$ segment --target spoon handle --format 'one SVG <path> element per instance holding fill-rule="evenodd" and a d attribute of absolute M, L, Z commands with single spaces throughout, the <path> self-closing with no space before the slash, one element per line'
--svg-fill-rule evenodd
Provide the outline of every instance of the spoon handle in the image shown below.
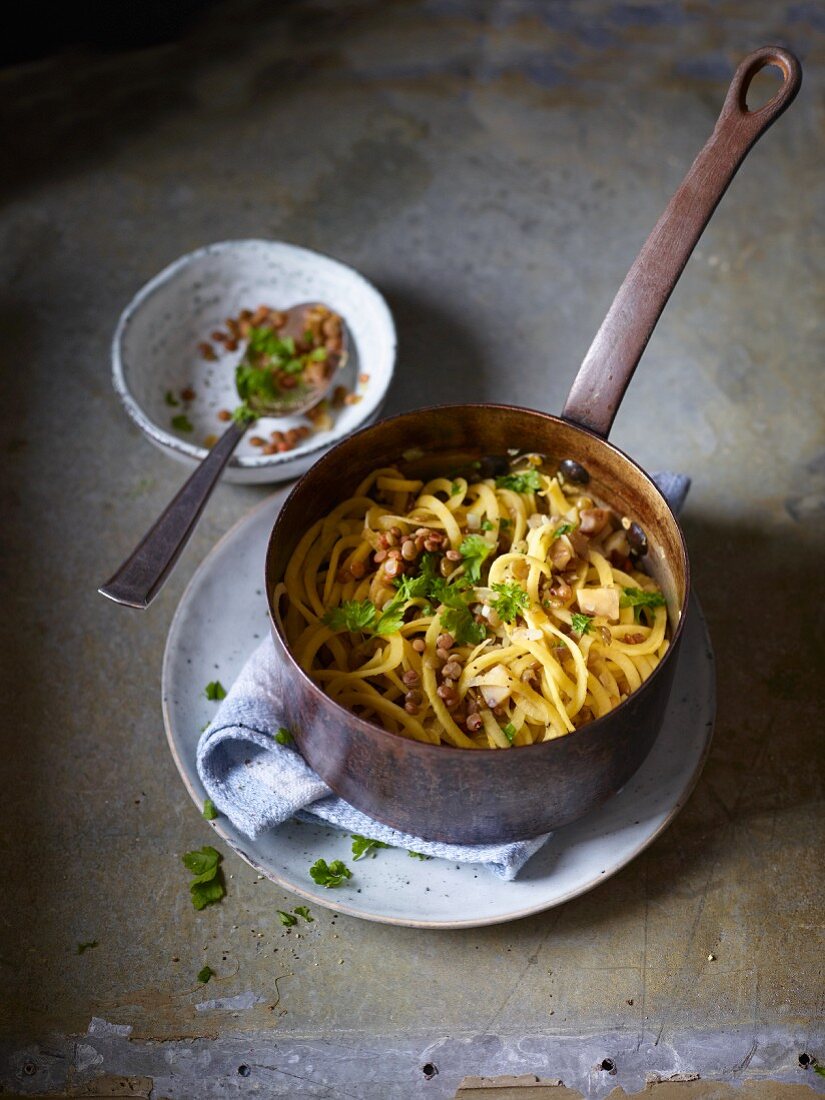
<path fill-rule="evenodd" d="M 755 142 L 794 100 L 801 84 L 801 67 L 795 56 L 783 48 L 767 46 L 745 57 L 735 72 L 714 131 L 702 149 L 632 265 L 576 376 L 561 416 L 606 439 L 622 397 L 674 287 L 699 238 L 743 160 Z M 754 112 L 747 108 L 747 93 L 754 76 L 768 64 L 780 69 L 783 82 L 773 98 Z"/>
<path fill-rule="evenodd" d="M 247 423 L 233 422 L 195 470 L 135 549 L 108 581 L 97 590 L 116 603 L 144 610 L 160 589 L 188 541 L 223 470 L 248 427 Z"/>

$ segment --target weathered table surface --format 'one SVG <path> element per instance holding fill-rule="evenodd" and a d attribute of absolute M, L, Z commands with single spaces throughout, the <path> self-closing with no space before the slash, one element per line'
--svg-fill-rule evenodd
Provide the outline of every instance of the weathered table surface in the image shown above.
<path fill-rule="evenodd" d="M 822 6 L 815 3 L 659 3 L 334 0 L 307 4 L 225 3 L 195 21 L 181 41 L 137 51 L 39 61 L 3 72 L 2 359 L 4 734 L 1 990 L 7 1040 L 0 1078 L 9 1093 L 71 1089 L 102 1075 L 97 1094 L 203 1097 L 250 1092 L 282 1097 L 452 1097 L 464 1075 L 539 1074 L 592 1095 L 643 1088 L 646 1073 L 690 1072 L 725 1081 L 824 1083 L 797 1066 L 800 1052 L 825 1059 L 822 957 L 822 566 L 825 471 L 822 425 Z M 109 341 L 118 312 L 142 282 L 178 255 L 215 238 L 265 236 L 299 242 L 351 262 L 385 290 L 398 321 L 401 355 L 388 412 L 436 400 L 490 399 L 560 410 L 570 379 L 632 258 L 712 126 L 734 64 L 747 50 L 776 39 L 799 51 L 807 70 L 800 99 L 750 155 L 682 279 L 617 419 L 613 440 L 648 466 L 687 470 L 695 480 L 684 520 L 697 582 L 718 654 L 719 718 L 712 758 L 686 810 L 646 853 L 599 889 L 556 910 L 514 924 L 450 934 L 378 926 L 316 910 L 314 924 L 287 933 L 274 911 L 295 901 L 228 854 L 229 897 L 199 914 L 191 909 L 179 855 L 211 840 L 178 777 L 165 744 L 159 705 L 160 660 L 169 621 L 189 576 L 219 535 L 263 497 L 264 489 L 221 486 L 171 582 L 147 614 L 128 613 L 94 591 L 167 501 L 183 475 L 128 424 L 109 385 Z M 251 992 L 249 1009 L 198 1011 L 199 1002 Z M 220 974 L 205 991 L 194 978 L 206 959 Z M 616 1076 L 593 1067 L 612 1057 Z"/>

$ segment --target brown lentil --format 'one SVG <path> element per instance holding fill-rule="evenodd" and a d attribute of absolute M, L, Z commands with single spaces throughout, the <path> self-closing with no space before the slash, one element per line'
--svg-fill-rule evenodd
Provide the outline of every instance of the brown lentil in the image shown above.
<path fill-rule="evenodd" d="M 394 578 L 400 575 L 403 571 L 403 564 L 396 558 L 391 558 L 384 564 L 384 569 L 387 575 Z"/>
<path fill-rule="evenodd" d="M 426 649 L 426 644 L 424 640 L 420 638 L 415 638 L 411 644 L 414 650 L 419 653 L 424 653 Z"/>
<path fill-rule="evenodd" d="M 211 344 L 207 342 L 203 342 L 198 345 L 198 350 L 203 358 L 208 361 L 215 361 L 217 358 L 216 352 Z"/>
<path fill-rule="evenodd" d="M 362 579 L 366 574 L 367 570 L 367 566 L 365 562 L 361 560 L 357 560 L 349 563 L 349 571 L 355 579 Z"/>
<path fill-rule="evenodd" d="M 373 559 L 376 564 L 380 564 L 386 560 L 388 556 L 388 552 L 384 549 L 380 549 L 373 554 Z"/>
<path fill-rule="evenodd" d="M 408 539 L 403 542 L 401 549 L 402 557 L 407 561 L 413 561 L 419 555 L 414 540 Z"/>
<path fill-rule="evenodd" d="M 442 670 L 442 676 L 446 679 L 454 681 L 459 679 L 462 673 L 462 665 L 453 658 L 445 664 Z"/>
<path fill-rule="evenodd" d="M 463 560 L 463 555 L 458 551 L 453 549 L 449 549 L 446 553 L 445 557 L 453 562 L 457 562 Z"/>
<path fill-rule="evenodd" d="M 415 669 L 410 668 L 403 674 L 402 679 L 403 683 L 409 687 L 413 687 L 419 683 L 420 677 L 418 673 Z"/>
<path fill-rule="evenodd" d="M 437 637 L 437 641 L 436 643 L 438 648 L 448 650 L 452 648 L 455 644 L 453 636 L 449 632 L 444 632 Z"/>
<path fill-rule="evenodd" d="M 258 447 L 262 447 L 266 446 L 267 442 L 265 439 L 257 435 L 250 437 L 249 442 L 251 446 Z"/>
<path fill-rule="evenodd" d="M 483 720 L 481 714 L 474 712 L 469 714 L 466 720 L 466 728 L 471 732 L 478 732 L 483 726 Z"/>

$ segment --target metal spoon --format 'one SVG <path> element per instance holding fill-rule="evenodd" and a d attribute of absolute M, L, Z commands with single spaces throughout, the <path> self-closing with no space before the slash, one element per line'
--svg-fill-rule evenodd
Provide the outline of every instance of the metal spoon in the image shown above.
<path fill-rule="evenodd" d="M 97 591 L 117 603 L 144 610 L 159 591 L 188 541 L 223 470 L 253 420 L 247 419 L 233 421 L 134 550 L 113 575 Z M 341 351 L 329 356 L 330 369 L 327 378 L 309 391 L 301 386 L 269 396 L 251 395 L 246 401 L 257 415 L 280 416 L 301 414 L 324 398 L 348 357 L 347 327 L 341 322 Z M 278 337 L 299 339 L 306 330 L 306 313 L 319 303 L 301 303 L 284 312 L 287 320 L 277 331 Z M 246 353 L 240 363 L 247 362 Z"/>

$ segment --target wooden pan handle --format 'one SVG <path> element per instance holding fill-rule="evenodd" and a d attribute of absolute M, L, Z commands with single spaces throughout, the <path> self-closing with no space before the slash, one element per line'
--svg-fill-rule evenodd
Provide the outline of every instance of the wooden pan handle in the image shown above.
<path fill-rule="evenodd" d="M 629 271 L 578 372 L 561 417 L 606 439 L 625 391 L 660 316 L 683 269 L 705 227 L 750 148 L 793 101 L 801 85 L 801 67 L 796 57 L 785 49 L 770 46 L 759 49 L 744 59 L 736 70 L 714 131 L 654 228 Z M 746 101 L 748 89 L 756 73 L 769 64 L 781 69 L 783 83 L 772 99 L 756 111 L 749 111 Z"/>

